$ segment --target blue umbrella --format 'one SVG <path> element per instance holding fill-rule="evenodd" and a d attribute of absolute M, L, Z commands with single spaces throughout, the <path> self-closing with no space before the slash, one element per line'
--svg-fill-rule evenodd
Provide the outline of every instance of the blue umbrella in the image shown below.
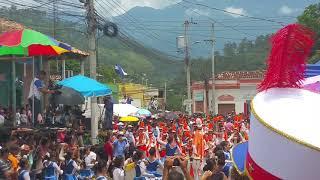
<path fill-rule="evenodd" d="M 107 86 L 103 84 L 102 84 L 95 80 L 82 75 L 78 75 L 63 80 L 57 83 L 60 85 L 71 88 L 79 92 L 85 97 L 96 97 L 110 95 L 112 94 L 112 90 Z"/>
<path fill-rule="evenodd" d="M 152 114 L 149 110 L 145 109 L 139 109 L 137 113 L 135 113 L 139 116 L 151 116 Z"/>

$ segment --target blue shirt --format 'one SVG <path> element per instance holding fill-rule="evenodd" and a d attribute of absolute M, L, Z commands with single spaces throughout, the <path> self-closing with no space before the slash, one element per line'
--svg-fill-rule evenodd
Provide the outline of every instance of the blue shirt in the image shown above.
<path fill-rule="evenodd" d="M 126 141 L 119 142 L 121 141 L 117 140 L 113 143 L 114 149 L 114 154 L 115 158 L 117 156 L 123 156 L 124 158 L 125 154 L 124 153 L 127 143 Z"/>
<path fill-rule="evenodd" d="M 44 87 L 44 86 L 43 82 L 39 79 L 38 78 L 34 78 L 30 86 L 28 98 L 32 98 L 34 97 L 38 99 L 39 101 L 41 97 L 40 89 Z"/>
<path fill-rule="evenodd" d="M 38 79 L 34 81 L 34 85 L 35 85 L 37 89 L 39 89 L 43 88 L 43 84 L 41 80 Z"/>
<path fill-rule="evenodd" d="M 160 162 L 160 161 L 161 160 L 157 159 L 152 162 L 148 159 L 147 158 L 148 163 L 146 169 L 148 170 L 146 171 L 152 172 L 156 172 L 159 166 Z"/>
<path fill-rule="evenodd" d="M 169 143 L 167 143 L 166 146 L 166 156 L 174 156 L 178 147 L 176 146 L 173 148 L 171 148 Z"/>

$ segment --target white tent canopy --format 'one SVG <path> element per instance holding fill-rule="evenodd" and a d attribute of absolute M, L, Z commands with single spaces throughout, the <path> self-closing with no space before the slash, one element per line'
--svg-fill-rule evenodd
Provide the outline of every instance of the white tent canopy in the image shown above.
<path fill-rule="evenodd" d="M 135 114 L 139 109 L 136 107 L 130 104 L 114 104 L 113 109 L 113 114 L 117 116 L 123 117 Z"/>
<path fill-rule="evenodd" d="M 317 83 L 315 82 L 320 82 L 320 75 L 316 76 L 315 76 L 307 78 L 302 81 L 302 85 L 304 86 L 310 84 Z"/>

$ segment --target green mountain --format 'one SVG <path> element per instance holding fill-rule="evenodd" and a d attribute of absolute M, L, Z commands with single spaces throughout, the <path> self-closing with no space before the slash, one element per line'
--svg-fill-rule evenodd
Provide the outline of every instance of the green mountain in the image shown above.
<path fill-rule="evenodd" d="M 123 35 L 113 38 L 107 37 L 98 32 L 97 42 L 98 52 L 98 73 L 107 76 L 101 79 L 107 82 L 111 82 L 115 79 L 119 80 L 113 69 L 114 65 L 117 64 L 121 65 L 129 75 L 126 79 L 126 81 L 135 82 L 141 82 L 141 77 L 145 77 L 149 79 L 148 83 L 152 83 L 156 86 L 165 83 L 163 81 L 173 79 L 169 75 L 173 75 L 180 71 L 183 67 L 181 61 L 174 60 L 165 54 L 150 48 L 145 47 L 138 42 Z M 88 43 L 85 31 L 84 18 L 79 19 L 76 21 L 72 19 L 68 20 L 59 18 L 54 27 L 53 19 L 51 15 L 44 11 L 32 9 L 18 9 L 12 5 L 10 8 L 2 7 L 0 10 L 0 16 L 17 22 L 48 35 L 53 36 L 57 39 L 67 43 L 86 52 Z M 75 71 L 79 71 L 79 63 L 72 61 L 68 61 L 66 67 Z M 53 63 L 52 70 L 56 71 L 55 63 Z"/>
<path fill-rule="evenodd" d="M 99 34 L 98 39 L 98 73 L 104 76 L 102 80 L 106 82 L 111 82 L 115 79 L 119 80 L 113 69 L 113 65 L 118 64 L 122 66 L 129 75 L 126 79 L 128 81 L 142 83 L 142 78 L 146 79 L 156 87 L 163 87 L 166 80 L 168 87 L 168 109 L 175 110 L 180 110 L 182 100 L 186 98 L 186 82 L 183 61 L 177 59 L 151 48 L 145 46 L 140 42 L 129 37 L 127 33 L 123 34 L 122 30 L 120 25 L 120 36 L 113 38 L 106 37 Z M 265 62 L 269 49 L 269 41 L 270 35 L 261 35 L 254 38 L 248 39 L 244 38 L 237 43 L 230 41 L 226 42 L 221 50 L 215 52 L 215 73 L 226 71 L 243 71 L 265 69 Z M 52 16 L 43 11 L 28 9 L 18 9 L 14 7 L 8 8 L 0 8 L 0 16 L 5 17 L 23 24 L 34 29 L 49 35 L 53 35 L 53 23 Z M 87 50 L 87 40 L 85 32 L 84 17 L 81 18 L 61 19 L 56 23 L 56 38 L 83 50 Z M 206 80 L 211 77 L 211 60 L 207 58 L 199 58 L 191 61 L 191 80 Z M 319 38 L 320 35 L 319 27 L 319 5 L 308 6 L 298 19 L 298 22 L 306 25 L 315 30 Z M 313 50 L 310 62 L 314 62 L 318 60 L 320 56 L 317 52 L 320 48 L 320 41 L 318 40 Z M 75 71 L 79 71 L 79 63 L 75 61 L 68 61 L 67 68 Z"/>

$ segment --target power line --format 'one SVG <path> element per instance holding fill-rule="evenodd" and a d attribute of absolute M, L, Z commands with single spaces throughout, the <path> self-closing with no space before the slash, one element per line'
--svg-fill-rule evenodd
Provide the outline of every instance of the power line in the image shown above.
<path fill-rule="evenodd" d="M 160 35 L 156 33 L 148 31 L 149 30 L 144 30 L 144 34 L 141 34 L 147 36 L 148 38 L 157 40 L 161 41 L 165 41 L 171 46 L 175 47 L 175 43 L 172 42 L 164 39 L 161 39 Z M 125 13 L 126 12 L 124 8 L 122 8 L 119 4 L 112 0 L 113 4 L 103 1 L 101 1 L 104 5 L 108 6 L 114 12 L 119 15 L 122 13 L 116 10 L 118 9 L 122 9 Z M 134 17 L 129 13 L 127 11 L 128 16 L 120 17 L 128 20 L 138 27 L 142 29 L 144 29 L 144 25 L 140 22 Z M 103 9 L 104 7 L 100 4 Z M 97 2 L 99 5 L 98 1 Z"/>
<path fill-rule="evenodd" d="M 129 32 L 128 34 L 125 30 L 121 30 L 124 32 L 119 31 L 119 36 L 115 37 L 118 38 L 123 45 L 129 48 L 131 48 L 135 51 L 140 50 L 143 48 L 145 48 L 142 44 L 136 41 L 135 38 L 131 37 L 130 38 Z M 152 48 L 147 48 L 155 55 L 161 57 L 171 57 L 176 59 L 180 59 L 180 57 L 175 56 L 167 54 L 163 54 L 163 53 L 156 50 Z M 100 19 L 104 20 L 103 16 L 99 14 L 99 12 L 96 13 L 102 18 Z M 169 62 L 175 64 L 175 62 L 173 61 L 168 61 L 167 63 Z M 154 59 L 154 57 L 152 56 L 148 56 L 149 58 Z M 145 55 L 145 56 L 147 55 L 143 52 L 139 52 Z M 107 14 L 111 15 L 110 13 Z"/>
<path fill-rule="evenodd" d="M 148 19 L 143 19 L 139 18 L 139 20 L 144 22 L 151 23 L 165 22 L 166 23 L 178 23 L 182 21 L 179 19 L 173 18 L 175 19 L 167 19 L 169 18 L 163 19 L 152 20 Z M 245 22 L 249 22 L 258 21 L 262 21 L 258 19 L 251 19 L 244 17 L 240 19 L 238 18 L 218 18 L 215 20 L 219 21 L 221 21 L 220 20 L 225 22 L 228 21 L 233 21 L 240 22 L 238 21 Z M 266 17 L 264 18 L 269 18 L 273 20 L 278 19 L 295 19 L 298 17 L 292 16 L 269 16 L 271 17 Z M 205 20 L 198 19 L 200 20 L 194 19 L 196 21 L 200 23 L 207 23 L 211 21 Z M 128 21 L 123 21 L 126 22 Z"/>
<path fill-rule="evenodd" d="M 19 1 L 20 3 L 19 3 L 9 0 L 6 1 L 10 3 L 2 2 L 0 2 L 2 4 L 9 5 L 7 6 L 13 5 L 17 5 L 23 7 L 28 7 L 25 9 L 24 10 L 34 9 L 32 10 L 39 10 L 39 5 L 35 5 L 31 3 L 23 4 L 20 2 L 25 2 L 23 1 Z M 84 16 L 76 14 L 72 14 L 65 11 L 59 11 L 61 15 L 65 16 L 69 16 L 77 18 L 84 18 Z M 49 6 L 50 2 L 49 1 L 40 5 L 42 6 L 40 7 L 46 6 L 48 7 L 48 11 L 46 11 L 47 15 L 50 16 L 49 14 L 53 12 L 53 8 Z M 4 7 L 8 8 L 9 7 L 3 6 Z M 67 20 L 67 21 L 69 20 L 65 19 L 63 20 Z M 53 15 L 52 17 L 54 17 Z"/>
<path fill-rule="evenodd" d="M 249 36 L 256 37 L 253 35 L 251 35 L 247 33 L 240 31 L 237 29 L 231 26 L 228 26 L 220 22 L 219 22 L 212 18 L 208 16 L 205 16 L 212 21 L 214 23 L 220 24 L 221 25 L 227 28 L 229 28 L 242 34 Z M 180 3 L 177 4 L 179 5 L 185 8 L 185 9 L 189 9 L 189 8 L 185 6 Z M 192 10 L 193 12 L 199 15 L 201 15 L 200 13 L 194 10 Z"/>
<path fill-rule="evenodd" d="M 259 20 L 271 22 L 279 24 L 282 26 L 284 26 L 283 22 L 280 22 L 269 19 L 258 17 L 251 16 L 243 14 L 231 12 L 226 10 L 217 8 L 215 7 L 211 7 L 207 5 L 204 4 L 191 2 L 187 0 L 181 0 L 184 2 L 199 6 L 205 7 L 213 10 L 219 11 L 230 14 L 239 16 L 243 17 L 247 17 L 247 18 Z"/>

